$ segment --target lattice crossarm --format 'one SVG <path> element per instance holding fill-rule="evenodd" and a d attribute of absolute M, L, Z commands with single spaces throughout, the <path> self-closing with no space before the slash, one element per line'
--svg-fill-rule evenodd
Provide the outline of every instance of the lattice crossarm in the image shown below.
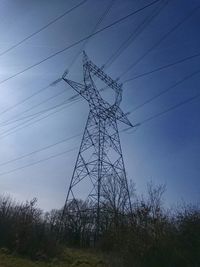
<path fill-rule="evenodd" d="M 113 89 L 116 93 L 116 103 L 119 105 L 122 99 L 122 84 L 116 83 L 118 82 L 114 80 L 108 75 L 100 68 L 96 65 L 90 60 L 88 58 L 86 54 L 84 52 L 84 58 L 83 62 L 84 66 L 88 66 L 87 67 L 91 73 L 92 73 L 103 81 L 104 81 L 105 84 Z"/>
<path fill-rule="evenodd" d="M 133 126 L 129 120 L 124 112 L 118 107 L 116 111 L 115 117 L 116 115 L 117 120 L 119 120 L 119 121 L 124 123 L 131 127 L 133 127 Z"/>
<path fill-rule="evenodd" d="M 86 89 L 85 85 L 82 84 L 65 78 L 62 79 L 71 86 L 74 90 L 88 101 L 89 101 L 90 97 L 89 98 L 88 91 Z"/>

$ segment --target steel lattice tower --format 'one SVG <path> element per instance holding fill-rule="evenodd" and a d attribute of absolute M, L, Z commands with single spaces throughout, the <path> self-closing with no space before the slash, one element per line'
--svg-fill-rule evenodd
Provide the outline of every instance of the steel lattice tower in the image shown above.
<path fill-rule="evenodd" d="M 131 211 L 131 204 L 123 158 L 118 129 L 117 120 L 129 126 L 133 126 L 119 107 L 122 97 L 122 85 L 113 80 L 92 62 L 89 59 L 84 51 L 83 56 L 83 70 L 84 82 L 83 84 L 67 79 L 64 74 L 63 80 L 67 83 L 89 103 L 89 113 L 77 158 L 67 195 L 63 213 L 63 217 L 67 213 L 75 213 L 80 215 L 84 212 L 77 201 L 80 199 L 80 192 L 76 193 L 77 186 L 82 184 L 89 189 L 86 199 L 93 208 L 93 212 L 95 219 L 95 229 L 97 236 L 99 233 L 99 229 L 101 221 L 101 215 L 104 210 L 109 208 L 118 212 L 123 213 Z M 114 104 L 110 104 L 101 97 L 100 92 L 96 87 L 94 81 L 94 77 L 101 79 L 107 87 L 111 88 L 115 93 L 115 100 Z M 73 202 L 73 208 L 71 206 Z M 75 203 L 76 208 L 74 208 Z"/>

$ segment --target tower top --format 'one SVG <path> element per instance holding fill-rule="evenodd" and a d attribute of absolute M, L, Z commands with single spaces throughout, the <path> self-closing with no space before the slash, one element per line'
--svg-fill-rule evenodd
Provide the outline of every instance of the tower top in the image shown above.
<path fill-rule="evenodd" d="M 113 80 L 110 76 L 105 73 L 102 68 L 100 68 L 90 60 L 85 51 L 83 51 L 83 68 L 88 70 L 91 73 L 103 81 L 108 87 L 112 88 L 115 92 L 115 105 L 118 106 L 120 105 L 122 98 L 122 83 L 118 83 L 117 80 Z"/>
<path fill-rule="evenodd" d="M 64 76 L 61 78 L 67 83 L 87 101 L 88 101 L 90 108 L 94 112 L 99 114 L 97 115 L 104 119 L 115 119 L 126 124 L 132 128 L 132 125 L 125 113 L 121 110 L 119 106 L 122 99 L 122 84 L 116 83 L 118 82 L 114 80 L 108 75 L 100 68 L 93 63 L 88 57 L 84 51 L 83 53 L 83 69 L 84 83 L 79 83 L 68 79 Z M 109 87 L 115 91 L 115 101 L 112 105 L 102 98 L 99 91 L 96 87 L 91 74 L 92 74 L 101 80 Z"/>

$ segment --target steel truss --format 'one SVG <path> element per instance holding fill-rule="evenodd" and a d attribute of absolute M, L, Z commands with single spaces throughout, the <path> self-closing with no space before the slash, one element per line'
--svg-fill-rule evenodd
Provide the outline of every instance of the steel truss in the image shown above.
<path fill-rule="evenodd" d="M 92 210 L 93 218 L 95 222 L 94 231 L 97 237 L 101 231 L 101 223 L 104 212 L 109 210 L 114 213 L 118 212 L 124 214 L 131 211 L 131 205 L 129 192 L 125 169 L 119 135 L 117 121 L 122 122 L 129 126 L 133 126 L 130 122 L 119 106 L 122 99 L 122 85 L 119 84 L 106 74 L 91 61 L 90 61 L 84 51 L 83 56 L 83 66 L 84 84 L 78 83 L 74 81 L 70 80 L 63 76 L 63 80 L 67 83 L 87 101 L 90 109 L 77 158 L 69 187 L 63 212 L 64 217 L 69 215 L 74 216 L 84 217 L 84 214 L 87 210 L 87 206 L 81 205 L 79 200 L 81 195 L 81 190 L 87 190 L 86 202 Z M 105 83 L 107 87 L 111 88 L 115 93 L 115 100 L 114 104 L 110 104 L 102 98 L 99 91 L 96 87 L 94 81 L 95 76 Z"/>

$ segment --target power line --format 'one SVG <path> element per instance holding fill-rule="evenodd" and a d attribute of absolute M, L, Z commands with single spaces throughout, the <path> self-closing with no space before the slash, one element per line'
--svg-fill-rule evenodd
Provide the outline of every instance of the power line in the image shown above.
<path fill-rule="evenodd" d="M 3 126 L 28 118 L 32 118 L 30 120 L 26 121 L 21 124 L 14 127 L 10 129 L 5 132 L 3 132 L 3 134 L 9 132 L 9 131 L 18 127 L 36 118 L 34 117 L 37 116 L 42 115 L 42 114 L 57 108 L 63 105 L 67 104 L 67 101 L 71 101 L 77 97 L 77 95 L 74 95 L 62 103 L 59 104 L 47 109 L 41 111 L 18 119 L 13 121 L 14 120 L 9 121 L 11 120 L 1 122 L 5 124 Z M 179 81 L 152 97 L 128 112 L 128 114 L 134 112 L 145 105 L 151 102 L 162 95 L 166 93 L 172 89 L 176 87 L 185 81 L 200 73 L 200 71 L 196 71 L 191 74 L 188 75 Z M 54 112 L 53 112 L 47 116 L 44 117 L 38 120 L 41 120 L 54 114 L 61 110 L 63 110 L 63 108 L 59 110 Z M 31 125 L 36 122 L 33 122 L 27 125 L 27 126 Z M 37 105 L 33 107 L 29 109 L 29 110 L 37 106 L 39 106 Z M 22 114 L 28 111 L 27 109 L 26 111 L 21 113 Z M 77 102 L 76 100 L 75 103 L 80 101 L 79 98 Z M 67 106 L 63 107 L 66 108 Z M 41 104 L 43 103 L 38 104 L 40 105 Z M 20 127 L 19 131 L 21 129 Z M 55 96 L 51 97 L 52 98 Z M 61 93 L 63 93 L 62 91 Z M 46 102 L 45 100 L 44 102 Z M 13 133 L 12 131 L 11 133 Z"/>
<path fill-rule="evenodd" d="M 54 86 L 58 84 L 58 82 L 59 82 L 63 79 L 58 78 L 60 79 L 57 79 L 53 81 L 48 85 L 44 87 L 43 87 L 37 91 L 27 97 L 13 105 L 14 106 L 9 107 L 1 112 L 0 111 L 0 116 L 4 114 L 5 113 L 6 113 L 11 110 L 24 103 L 28 100 L 37 95 L 46 90 L 52 86 Z"/>
<path fill-rule="evenodd" d="M 142 125 L 161 116 L 178 108 L 186 104 L 195 100 L 200 97 L 200 94 L 198 94 L 185 100 L 167 109 L 156 114 L 145 119 L 139 123 L 138 123 L 132 126 L 134 127 L 137 127 Z M 6 172 L 0 173 L 0 176 L 6 175 L 19 170 L 32 166 L 51 159 L 65 154 L 75 150 L 77 147 L 70 149 L 65 151 L 48 157 L 41 160 L 36 161 L 32 163 L 16 168 Z M 49 145 L 50 146 L 28 153 L 30 154 L 23 155 L 20 157 L 1 164 L 0 165 L 4 165 L 12 161 L 16 161 L 17 160 L 25 157 L 32 154 L 39 152 L 48 148 L 56 145 L 56 142 L 55 144 Z M 68 138 L 68 140 L 79 136 L 82 134 L 78 134 Z M 126 129 L 119 132 L 123 132 L 126 130 L 131 129 L 130 128 Z M 64 139 L 63 141 L 57 142 L 57 144 L 64 142 Z"/>
<path fill-rule="evenodd" d="M 68 105 L 64 106 L 57 110 L 47 115 L 32 122 L 27 124 L 26 123 L 36 118 L 31 118 L 17 126 L 13 127 L 10 129 L 1 133 L 0 138 L 0 139 L 6 137 L 11 134 L 15 133 L 17 131 L 25 128 L 42 120 L 45 119 L 50 116 L 54 115 L 54 114 L 59 112 L 72 105 L 74 103 L 69 103 Z M 22 125 L 23 125 L 25 125 L 20 128 L 17 128 Z M 13 130 L 14 128 L 15 130 L 10 132 L 10 130 Z M 76 102 L 80 101 L 81 100 L 76 100 Z M 8 133 L 5 135 L 3 134 Z"/>
<path fill-rule="evenodd" d="M 1 115 L 7 112 L 21 104 L 38 94 L 50 87 L 56 85 L 59 81 L 60 83 L 60 79 L 59 79 L 52 82 L 51 83 L 51 84 L 44 88 L 43 88 L 30 96 L 19 102 L 14 105 L 15 106 L 10 107 L 1 113 L 0 114 Z M 109 12 L 113 5 L 116 0 L 112 0 L 108 6 L 108 7 L 101 17 L 100 18 L 96 24 L 94 29 L 93 29 L 92 33 L 96 30 L 101 23 L 105 17 Z M 59 95 L 63 93 L 59 93 L 54 96 L 47 99 L 40 103 L 45 103 L 51 99 L 58 96 Z M 79 55 L 82 51 L 82 49 L 76 56 L 73 61 L 70 65 L 69 68 L 73 65 Z M 28 111 L 40 105 L 41 104 L 39 104 L 27 110 Z M 84 42 L 83 47 L 84 47 L 88 41 L 88 39 Z M 20 115 L 25 113 L 25 111 L 21 113 L 20 114 Z M 18 115 L 17 115 L 13 117 L 18 117 Z M 6 123 L 8 121 L 7 119 Z M 81 2 L 82 3 L 85 1 Z M 63 92 L 65 92 L 64 90 Z M 2 124 L 1 122 L 0 124 Z"/>
<path fill-rule="evenodd" d="M 38 114 L 32 114 L 34 115 L 30 115 L 27 117 L 32 117 L 36 115 Z M 55 108 L 57 107 L 52 107 L 54 108 L 47 109 L 50 110 Z M 20 120 L 23 119 L 27 118 L 26 117 L 24 118 L 20 118 Z M 39 112 L 39 114 L 44 112 L 42 111 L 43 112 Z M 32 120 L 34 118 L 30 119 Z M 46 102 L 45 100 L 44 102 Z M 60 94 L 60 93 L 59 92 L 59 94 Z M 74 96 L 73 95 L 73 97 L 74 97 Z M 75 97 L 76 97 L 76 96 L 75 95 Z M 51 98 L 52 98 L 52 97 L 51 96 Z M 47 99 L 47 101 L 48 101 L 48 100 Z M 40 105 L 40 104 L 39 103 L 39 105 Z M 31 107 L 31 109 L 32 109 L 32 108 Z M 29 110 L 30 110 L 30 109 L 29 108 Z M 45 112 L 46 112 L 46 111 L 45 110 Z M 26 122 L 25 121 L 25 123 L 26 123 Z M 29 125 L 30 125 L 30 124 L 29 123 Z M 18 127 L 18 126 L 17 125 L 17 127 Z M 15 128 L 16 128 L 16 127 L 15 126 Z"/>
<path fill-rule="evenodd" d="M 136 39 L 139 34 L 141 34 L 154 18 L 159 15 L 163 8 L 167 5 L 170 0 L 166 0 L 161 3 L 162 5 L 157 8 L 157 6 L 150 15 L 151 16 L 147 16 L 143 21 L 131 34 L 120 46 L 117 50 L 102 66 L 103 70 L 104 69 L 108 67 L 123 53 L 125 49 L 127 49 L 130 44 Z M 107 87 L 107 86 L 106 86 L 99 91 L 103 91 L 108 88 Z M 120 77 L 119 76 L 116 80 L 116 81 L 119 80 Z M 77 94 L 73 96 L 76 97 L 79 95 Z M 132 34 L 136 33 L 135 34 L 135 35 Z"/>
<path fill-rule="evenodd" d="M 36 165 L 42 162 L 44 162 L 57 157 L 60 156 L 64 155 L 77 149 L 77 147 L 74 147 L 74 148 L 64 151 L 48 157 L 34 162 L 32 163 L 27 164 L 23 166 L 12 169 L 12 170 L 0 173 L 0 176 L 6 175 L 17 171 L 31 166 Z"/>
<path fill-rule="evenodd" d="M 200 70 L 196 71 L 184 77 L 180 80 L 167 88 L 164 90 L 160 92 L 154 96 L 140 104 L 133 109 L 128 112 L 129 114 L 132 113 L 141 108 L 147 104 L 148 104 L 154 100 L 170 91 L 172 89 L 176 87 L 185 81 L 190 79 L 195 76 L 195 75 L 200 74 Z"/>
<path fill-rule="evenodd" d="M 49 88 L 52 85 L 57 82 L 57 80 L 53 82 L 49 85 L 41 89 L 35 93 L 26 98 L 12 106 L 13 107 L 10 107 L 2 112 L 0 114 L 1 115 L 11 110 L 21 104 L 33 97 L 45 90 Z M 95 26 L 94 30 L 93 29 L 93 33 L 96 28 L 97 29 L 100 24 L 108 13 L 112 7 L 114 3 L 115 0 L 112 0 L 109 5 L 108 7 Z M 85 46 L 88 40 L 89 39 L 87 39 L 84 44 L 84 46 Z M 3 123 L 6 123 L 11 120 L 6 120 L 8 121 L 4 121 Z M 48 101 L 48 99 L 44 101 L 42 102 L 44 103 Z M 40 105 L 40 104 L 33 106 L 36 107 Z M 25 111 L 21 113 L 20 114 L 20 115 L 25 113 Z M 31 107 L 30 109 L 26 110 L 28 111 L 32 109 Z M 58 93 L 55 97 L 58 95 L 61 93 Z M 50 97 L 52 98 L 48 98 L 50 99 L 54 98 L 54 97 Z M 74 96 L 72 97 L 78 97 L 76 96 L 78 95 Z M 18 117 L 18 115 L 14 116 L 17 117 Z"/>
<path fill-rule="evenodd" d="M 165 0 L 167 1 L 163 1 L 160 6 L 156 7 L 151 14 L 144 19 L 141 24 L 139 24 L 137 28 L 133 30 L 133 31 L 129 36 L 120 46 L 115 52 L 102 66 L 103 69 L 105 69 L 111 65 L 130 45 L 132 43 L 136 40 L 136 39 L 145 29 L 151 22 L 156 17 L 159 15 L 163 8 L 168 4 L 169 0 Z M 107 86 L 106 86 L 101 90 L 103 91 L 109 87 Z M 119 76 L 116 80 L 116 81 L 120 79 L 120 77 Z"/>
<path fill-rule="evenodd" d="M 155 0 L 149 4 L 135 11 L 134 11 L 127 15 L 123 17 L 104 27 L 98 30 L 92 34 L 90 34 L 83 38 L 60 50 L 43 59 L 36 63 L 27 67 L 21 71 L 18 72 L 1 81 L 0 80 L 0 84 L 2 84 L 13 78 L 17 77 L 18 75 L 22 74 L 27 71 L 39 65 L 56 56 L 66 51 L 79 44 L 88 39 L 89 39 L 95 35 L 96 35 L 108 29 L 121 22 L 126 20 L 132 16 L 155 4 L 161 0 Z"/>
<path fill-rule="evenodd" d="M 120 46 L 114 54 L 102 65 L 102 69 L 105 69 L 111 65 L 124 51 L 137 37 L 140 33 L 141 34 L 144 29 L 148 26 L 147 23 L 150 23 L 155 17 L 159 15 L 159 14 L 169 1 L 170 0 L 164 0 L 162 4 L 161 2 L 162 5 L 157 8 L 155 8 L 150 16 L 147 16 L 143 21 L 131 34 Z M 106 11 L 103 15 L 101 19 L 101 23 L 103 19 L 106 16 L 112 7 L 115 0 L 112 0 Z M 85 43 L 87 43 L 87 39 L 77 55 L 77 58 L 84 49 L 85 46 Z M 107 85 L 106 87 L 101 89 L 100 91 L 105 91 L 103 90 L 107 89 Z M 98 21 L 95 28 L 97 29 L 99 24 L 100 24 Z M 79 96 L 79 94 L 77 94 L 72 97 L 76 97 L 75 98 Z M 136 34 L 133 36 L 134 32 Z M 76 57 L 75 61 L 77 59 Z"/>
<path fill-rule="evenodd" d="M 72 100 L 69 101 L 70 97 L 62 102 L 51 107 L 47 108 L 44 109 L 28 115 L 23 117 L 16 116 L 6 121 L 2 121 L 4 122 L 0 123 L 0 127 L 3 127 L 8 125 L 25 119 L 30 118 L 41 115 L 48 112 L 49 111 L 53 110 L 59 107 L 67 104 L 73 102 Z M 25 113 L 26 113 L 36 107 L 37 107 L 45 102 L 49 101 L 51 99 L 49 98 L 38 104 L 24 111 L 17 115 L 21 115 Z M 63 93 L 64 91 L 55 95 L 57 96 Z M 52 96 L 51 98 L 55 97 L 56 96 Z M 13 118 L 17 117 L 16 118 L 16 119 Z"/>
<path fill-rule="evenodd" d="M 25 154 L 13 159 L 0 163 L 0 166 L 3 166 L 14 162 L 27 157 L 32 155 L 43 151 L 58 145 L 69 141 L 82 135 L 81 134 L 81 133 L 74 135 L 70 137 L 64 139 L 57 142 L 44 147 L 38 149 L 31 152 Z"/>
<path fill-rule="evenodd" d="M 186 16 L 171 29 L 163 36 L 151 47 L 141 56 L 132 64 L 130 65 L 128 69 L 123 72 L 120 76 L 120 78 L 126 74 L 134 67 L 146 56 L 152 51 L 156 48 L 171 34 L 175 31 L 184 23 L 192 16 L 193 16 L 193 14 L 199 10 L 200 6 L 199 6 L 195 8 Z"/>
<path fill-rule="evenodd" d="M 139 123 L 138 123 L 132 126 L 134 127 L 137 127 L 142 125 L 161 116 L 178 108 L 186 104 L 195 100 L 200 97 L 200 94 L 198 94 L 185 100 L 167 109 L 156 114 L 145 119 Z M 0 166 L 3 165 L 13 162 L 31 155 L 37 153 L 64 142 L 68 141 L 81 135 L 82 134 L 77 134 L 66 139 L 62 140 L 50 145 L 21 156 L 12 160 L 2 163 L 0 163 Z M 4 175 L 23 169 L 33 165 L 35 165 L 53 158 L 63 155 L 76 149 L 77 148 L 72 148 L 72 149 L 56 154 L 41 160 L 25 165 L 21 167 L 16 168 L 6 172 L 0 173 L 0 176 Z M 120 131 L 123 132 L 124 132 L 124 130 Z"/>
<path fill-rule="evenodd" d="M 155 18 L 155 16 L 157 16 L 159 14 L 163 7 L 168 3 L 168 1 L 165 1 L 164 5 L 160 6 L 159 8 L 154 9 L 154 11 L 150 17 L 148 17 L 143 21 L 143 23 L 136 29 L 137 34 L 136 36 L 134 36 L 134 41 L 138 34 L 142 32 L 142 30 L 144 30 L 145 25 L 142 24 L 146 22 L 150 22 L 153 18 Z M 113 5 L 114 4 L 115 0 L 112 0 L 106 10 L 100 18 L 95 26 L 95 27 L 93 31 L 94 32 L 94 30 L 96 30 L 105 17 L 108 14 Z M 20 115 L 25 113 L 26 111 L 30 111 L 32 109 L 42 104 L 42 103 L 44 103 L 50 100 L 51 99 L 63 93 L 58 93 L 58 94 L 56 94 L 55 96 L 51 97 L 49 99 L 43 101 L 41 104 L 38 104 L 33 107 L 21 113 L 20 113 Z M 36 94 L 30 96 L 28 99 L 24 99 L 23 101 L 16 104 L 14 107 L 18 106 L 20 104 L 24 102 Z M 119 55 L 116 55 L 116 53 L 112 57 L 115 55 L 115 59 L 112 58 L 112 61 L 114 61 L 123 52 L 122 50 Z M 72 98 L 77 98 L 79 95 L 74 95 L 74 96 L 72 96 Z M 83 48 L 86 44 L 88 40 L 85 41 L 85 43 L 83 44 Z M 8 122 L 9 124 L 10 120 L 8 120 L 2 123 L 7 123 Z M 143 29 L 140 30 L 140 26 L 142 26 L 142 25 L 144 26 Z M 108 59 L 108 61 L 104 64 L 104 67 L 110 59 Z M 127 42 L 127 40 L 125 41 L 125 43 L 122 43 L 125 44 Z M 137 30 L 140 30 L 140 32 L 137 32 Z M 128 40 L 129 38 L 132 37 L 132 33 L 131 36 L 129 37 Z M 76 55 L 79 56 L 79 53 Z M 18 115 L 15 116 L 15 117 L 18 117 Z M 7 111 L 11 109 L 6 110 Z M 157 12 L 155 13 L 156 10 Z M 112 64 L 112 62 L 110 64 Z M 54 82 L 52 84 L 55 83 Z M 40 91 L 38 93 L 40 93 Z M 120 48 L 118 49 L 119 50 Z M 149 19 L 149 21 L 148 20 Z"/>
<path fill-rule="evenodd" d="M 0 56 L 1 56 L 7 53 L 16 48 L 31 38 L 47 28 L 62 18 L 76 9 L 81 6 L 86 2 L 88 1 L 86 0 L 85 0 L 81 2 L 75 6 L 70 9 L 66 11 L 62 14 L 51 21 L 36 31 L 26 37 L 19 42 L 13 45 L 12 46 L 1 53 L 0 52 Z"/>
<path fill-rule="evenodd" d="M 62 143 L 67 142 L 80 136 L 81 136 L 81 133 L 74 135 L 67 138 L 59 141 L 55 143 L 49 145 L 33 151 L 26 154 L 20 156 L 16 158 L 9 160 L 5 162 L 0 163 L 0 166 L 6 165 L 19 160 L 27 157 L 37 153 L 40 152 L 41 152 L 50 148 L 58 145 Z M 76 149 L 76 147 L 71 149 L 57 154 L 46 158 L 38 161 L 36 162 L 31 163 L 21 167 L 16 168 L 7 172 L 1 173 L 0 172 L 0 176 L 3 175 L 8 174 L 12 172 L 14 172 L 18 170 L 26 168 L 33 165 L 38 164 L 44 161 L 46 161 L 53 158 L 64 154 L 72 151 Z M 122 131 L 119 132 L 123 132 L 123 129 Z"/>
<path fill-rule="evenodd" d="M 195 100 L 200 97 L 200 94 L 198 94 L 192 97 L 188 98 L 185 100 L 171 107 L 170 107 L 167 109 L 147 118 L 142 121 L 141 122 L 134 125 L 132 126 L 140 126 L 148 122 L 156 119 L 161 116 L 178 108 L 182 106 Z"/>
<path fill-rule="evenodd" d="M 1 112 L 0 111 L 0 116 L 4 114 L 13 109 L 19 105 L 23 104 L 25 102 L 31 98 L 48 89 L 51 85 L 52 84 L 50 84 L 46 86 L 41 88 L 41 89 L 25 98 L 17 103 L 10 107 L 9 107 Z"/>
<path fill-rule="evenodd" d="M 191 58 L 195 56 L 199 56 L 198 55 L 194 55 L 194 56 L 189 57 L 178 62 L 183 62 L 185 60 L 189 60 L 187 59 Z M 25 102 L 25 101 L 34 95 L 36 94 L 34 94 L 29 97 L 20 102 L 21 103 Z M 167 67 L 172 66 L 173 62 L 172 64 L 168 64 L 168 65 L 164 67 Z M 44 87 L 46 88 L 50 87 L 48 86 L 49 87 Z M 37 91 L 36 95 L 38 93 Z M 16 104 L 17 105 L 20 103 Z M 4 111 L 5 112 L 8 110 Z M 177 62 L 176 61 L 176 63 L 177 63 Z M 160 68 L 159 67 L 159 69 L 160 69 Z M 157 70 L 157 69 L 156 68 L 156 70 Z M 155 71 L 155 70 L 154 69 L 154 71 Z M 60 94 L 60 93 L 59 92 L 59 94 Z M 56 96 L 57 96 L 57 95 L 56 94 Z M 47 101 L 48 101 L 48 100 L 47 99 Z M 45 102 L 45 101 L 44 100 L 44 102 Z"/>
<path fill-rule="evenodd" d="M 160 67 L 156 68 L 152 70 L 138 75 L 130 79 L 125 80 L 123 83 L 126 83 L 131 81 L 148 75 L 164 69 L 169 68 L 171 67 L 182 63 L 195 58 L 200 56 L 200 53 L 199 53 L 192 55 L 179 60 Z"/>
<path fill-rule="evenodd" d="M 64 155 L 77 149 L 79 147 L 75 147 L 73 148 L 56 154 L 40 160 L 36 161 L 32 163 L 27 164 L 23 166 L 12 169 L 12 170 L 1 173 L 0 172 L 0 176 L 6 175 L 17 171 L 34 165 L 44 162 L 56 157 Z M 0 167 L 2 165 L 6 165 L 10 163 L 21 159 L 29 156 L 36 153 L 40 152 L 49 148 L 57 145 L 63 142 L 65 142 L 80 136 L 82 135 L 80 133 L 63 140 L 62 140 L 58 142 L 42 148 L 31 152 L 27 154 L 25 154 L 19 157 L 12 160 L 10 160 L 6 162 L 0 163 Z M 121 130 L 120 132 L 122 132 Z"/>
<path fill-rule="evenodd" d="M 168 4 L 169 0 L 165 0 L 167 1 L 163 1 L 160 6 L 156 7 L 151 14 L 148 15 L 131 33 L 129 36 L 120 46 L 115 52 L 114 54 L 110 56 L 110 57 L 105 63 L 103 66 L 103 68 L 109 67 L 124 51 L 128 48 L 145 29 L 151 22 L 154 18 L 158 16 L 164 7 Z"/>
<path fill-rule="evenodd" d="M 29 108 L 18 114 L 17 114 L 11 118 L 7 120 L 0 122 L 0 127 L 14 122 L 17 121 L 12 119 L 18 118 L 20 115 L 24 115 L 23 114 L 28 112 L 33 109 L 34 109 L 39 106 L 40 106 L 56 97 L 66 92 L 66 90 L 62 91 L 58 93 L 57 94 L 50 97 L 35 105 Z M 21 120 L 20 118 L 19 120 Z"/>
<path fill-rule="evenodd" d="M 19 105 L 20 105 L 28 100 L 33 97 L 37 95 L 47 89 L 52 85 L 54 85 L 55 82 L 57 82 L 57 80 L 53 82 L 49 85 L 41 89 L 35 93 L 26 98 L 12 106 L 12 107 L 7 108 L 7 109 L 0 113 L 0 115 L 2 115 L 7 112 L 13 109 L 14 108 L 15 108 Z M 94 32 L 98 27 L 110 10 L 112 6 L 113 5 L 115 0 L 112 0 L 109 5 L 105 12 L 104 13 L 98 21 L 93 31 Z M 85 46 L 88 40 L 88 38 L 83 45 Z M 48 101 L 47 99 L 46 101 L 42 102 L 44 103 Z M 55 97 L 60 94 L 60 93 L 55 96 Z M 35 108 L 37 106 L 36 104 Z M 74 96 L 75 97 L 78 95 Z M 19 115 L 15 116 L 16 117 Z"/>
<path fill-rule="evenodd" d="M 115 1 L 117 0 L 111 0 L 106 9 L 100 17 L 96 24 L 95 25 L 91 32 L 91 34 L 95 33 L 95 32 L 98 28 L 102 22 L 108 14 L 113 6 Z M 77 59 L 85 48 L 89 40 L 88 38 L 82 45 L 80 50 L 79 51 L 72 60 L 68 67 L 70 70 L 71 68 L 76 61 Z"/>
<path fill-rule="evenodd" d="M 135 108 L 127 113 L 128 114 L 129 114 L 136 111 L 138 109 L 149 103 L 160 96 L 166 93 L 173 88 L 174 88 L 182 83 L 187 80 L 200 73 L 200 71 L 196 71 L 189 75 L 188 75 L 168 88 L 164 90 L 158 94 L 139 105 Z M 53 112 L 44 117 L 41 118 L 26 125 L 20 128 L 19 128 L 18 127 L 34 119 L 35 119 L 35 117 L 28 120 L 19 125 L 16 126 L 9 130 L 2 133 L 1 134 L 0 136 L 1 138 L 16 132 L 17 131 L 27 127 L 52 115 L 64 109 L 70 105 L 74 104 L 73 103 L 69 103 L 69 105 L 60 108 L 60 109 Z M 35 115 L 41 115 L 46 112 L 52 110 L 66 104 L 68 104 L 64 102 L 60 104 L 46 110 L 40 112 L 36 114 L 30 115 L 30 117 L 31 117 Z M 74 100 L 74 102 L 78 102 L 82 100 L 80 99 L 76 99 L 78 100 Z M 13 129 L 17 128 L 18 128 L 17 130 L 11 132 L 9 131 Z M 139 126 L 139 122 L 137 125 L 133 125 L 135 126 Z M 4 134 L 8 132 L 8 134 L 4 135 Z"/>
<path fill-rule="evenodd" d="M 72 105 L 74 103 L 65 103 L 67 104 L 62 104 L 60 108 L 60 109 L 55 110 L 55 111 L 50 113 L 45 116 L 34 121 L 28 124 L 25 124 L 37 118 L 38 116 L 43 114 L 43 113 L 35 115 L 36 116 L 31 116 L 31 114 L 29 119 L 28 117 L 26 121 L 21 123 L 22 124 L 18 124 L 18 125 L 11 128 L 5 131 L 0 133 L 0 138 L 2 138 L 2 134 L 3 136 L 4 137 L 13 133 L 24 128 L 28 127 L 28 126 L 33 124 L 46 118 L 55 114 L 56 113 L 57 113 Z M 6 133 L 8 132 L 9 133 L 8 134 L 4 136 L 3 134 L 5 134 Z M 15 131 L 11 131 L 11 130 L 15 129 L 16 129 Z M 17 128 L 21 126 L 22 126 L 24 127 L 19 128 Z M 55 109 L 57 108 L 52 108 L 52 110 Z M 25 126 L 23 126 L 24 124 Z"/>

